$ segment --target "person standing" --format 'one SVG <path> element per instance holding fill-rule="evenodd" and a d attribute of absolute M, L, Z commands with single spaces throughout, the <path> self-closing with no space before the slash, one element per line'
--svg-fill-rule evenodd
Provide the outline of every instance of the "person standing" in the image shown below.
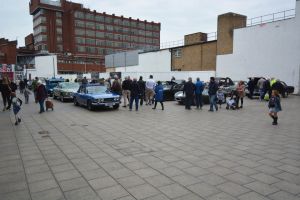
<path fill-rule="evenodd" d="M 138 110 L 138 106 L 140 93 L 140 89 L 136 78 L 133 78 L 133 80 L 131 84 L 130 85 L 130 99 L 129 110 L 131 111 L 132 109 L 133 101 L 135 101 L 135 107 L 137 112 Z"/>
<path fill-rule="evenodd" d="M 153 75 L 150 75 L 148 81 L 147 79 L 145 89 L 146 99 L 145 97 L 146 101 L 146 105 L 150 105 L 152 104 L 152 100 L 155 94 L 154 90 L 156 85 L 156 84 L 153 78 Z"/>
<path fill-rule="evenodd" d="M 112 92 L 121 96 L 122 92 L 122 89 L 121 84 L 118 78 L 118 76 L 116 76 L 115 75 L 114 80 L 112 84 L 110 89 Z M 107 89 L 109 90 L 108 86 Z"/>
<path fill-rule="evenodd" d="M 10 101 L 11 97 L 10 99 L 11 90 L 10 86 L 10 82 L 8 78 L 9 77 L 4 76 L 2 82 L 1 87 L 1 91 L 3 102 L 4 107 L 3 110 L 4 112 L 7 109 L 9 109 Z M 8 104 L 8 107 L 5 106 Z"/>
<path fill-rule="evenodd" d="M 160 80 L 159 82 L 158 80 L 158 82 L 155 88 L 155 103 L 153 108 L 151 109 L 156 109 L 157 103 L 158 102 L 160 102 L 162 109 L 163 110 L 164 110 L 163 97 L 163 87 Z"/>
<path fill-rule="evenodd" d="M 130 101 L 131 94 L 130 96 L 130 94 L 131 90 L 130 92 L 131 86 L 131 82 L 129 78 L 130 77 L 125 77 L 125 79 L 122 84 L 122 93 L 124 102 L 122 103 L 124 103 L 123 107 L 126 107 L 128 103 L 126 103 Z"/>
<path fill-rule="evenodd" d="M 200 82 L 200 78 L 198 76 L 195 86 L 195 90 L 196 106 L 198 110 L 200 108 L 201 110 L 203 105 L 202 100 L 202 93 L 204 89 L 204 84 L 201 80 Z"/>
<path fill-rule="evenodd" d="M 144 101 L 145 95 L 145 81 L 143 81 L 143 77 L 141 75 L 138 82 L 139 87 L 141 91 L 140 98 L 140 106 L 142 106 Z"/>
<path fill-rule="evenodd" d="M 34 93 L 34 97 L 36 100 L 37 87 L 37 83 L 39 80 L 38 76 L 37 78 L 36 76 L 35 78 L 32 82 L 32 89 Z"/>
<path fill-rule="evenodd" d="M 45 110 L 44 103 L 47 97 L 47 93 L 46 88 L 42 83 L 40 80 L 37 83 L 36 101 L 37 104 L 38 102 L 40 106 L 40 110 L 39 113 L 41 113 L 45 112 Z"/>
<path fill-rule="evenodd" d="M 263 99 L 268 92 L 269 98 L 271 96 L 271 92 L 270 79 L 268 79 L 264 81 L 263 88 L 263 92 L 264 92 L 263 97 Z"/>
<path fill-rule="evenodd" d="M 242 108 L 243 108 L 243 101 L 245 94 L 245 88 L 243 80 L 242 82 L 241 80 L 238 84 L 236 89 L 237 93 L 237 98 L 236 102 L 237 106 L 236 104 L 237 109 Z M 240 103 L 241 106 L 239 108 L 239 101 L 241 101 L 241 105 Z"/>
<path fill-rule="evenodd" d="M 189 77 L 187 82 L 184 84 L 183 93 L 184 95 L 185 93 L 185 109 L 190 110 L 191 108 L 192 103 L 194 98 L 195 86 L 192 82 L 192 78 L 190 77 Z"/>
<path fill-rule="evenodd" d="M 249 80 L 247 84 L 248 86 L 249 94 L 249 98 L 252 99 L 253 99 L 253 95 L 255 87 L 254 81 L 253 78 L 249 78 Z"/>
<path fill-rule="evenodd" d="M 258 80 L 257 85 L 257 86 L 259 90 L 260 97 L 259 98 L 261 102 L 264 98 L 264 85 L 265 79 L 262 77 Z"/>
<path fill-rule="evenodd" d="M 215 107 L 215 110 L 218 111 L 217 101 L 216 94 L 218 90 L 218 85 L 215 81 L 215 79 L 216 78 L 212 77 L 211 76 L 208 88 L 209 99 L 210 103 L 210 107 L 209 111 L 213 112 L 214 111 L 213 107 Z"/>
<path fill-rule="evenodd" d="M 277 125 L 278 123 L 278 111 L 279 113 L 282 109 L 281 105 L 280 100 L 279 92 L 277 90 L 273 90 L 268 104 L 269 110 L 269 115 L 273 120 L 272 125 Z"/>
<path fill-rule="evenodd" d="M 22 80 L 20 80 L 19 85 L 19 89 L 21 94 L 23 94 L 25 87 L 25 82 Z"/>
<path fill-rule="evenodd" d="M 7 109 L 10 110 L 12 102 L 12 98 L 13 98 L 11 95 L 11 93 L 16 93 L 17 88 L 17 84 L 12 81 L 11 80 L 9 87 L 10 87 L 10 91 L 8 105 Z"/>

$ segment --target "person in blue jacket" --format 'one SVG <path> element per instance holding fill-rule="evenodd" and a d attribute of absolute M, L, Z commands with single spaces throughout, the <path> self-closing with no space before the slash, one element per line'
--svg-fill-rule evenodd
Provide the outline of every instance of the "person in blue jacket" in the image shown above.
<path fill-rule="evenodd" d="M 200 78 L 198 76 L 197 81 L 195 85 L 195 89 L 196 105 L 197 109 L 199 109 L 199 106 L 201 110 L 203 105 L 202 100 L 202 93 L 204 89 L 204 84 L 201 80 L 200 82 Z"/>
<path fill-rule="evenodd" d="M 163 97 L 163 87 L 160 80 L 159 82 L 158 80 L 158 82 L 155 88 L 155 103 L 153 108 L 151 109 L 156 109 L 157 103 L 158 102 L 160 102 L 162 109 L 163 110 L 164 110 Z"/>

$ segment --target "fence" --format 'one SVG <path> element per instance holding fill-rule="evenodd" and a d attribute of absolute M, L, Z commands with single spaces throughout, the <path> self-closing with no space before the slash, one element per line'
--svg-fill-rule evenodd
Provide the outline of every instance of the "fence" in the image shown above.
<path fill-rule="evenodd" d="M 253 26 L 262 24 L 267 23 L 274 22 L 276 21 L 289 19 L 295 17 L 295 9 L 289 9 L 291 10 L 287 10 L 275 13 L 265 15 L 248 19 L 247 22 L 247 26 Z"/>

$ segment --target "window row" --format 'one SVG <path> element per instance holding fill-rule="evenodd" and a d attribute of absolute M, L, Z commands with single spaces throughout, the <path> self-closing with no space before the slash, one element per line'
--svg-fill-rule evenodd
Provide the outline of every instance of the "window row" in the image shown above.
<path fill-rule="evenodd" d="M 141 22 L 131 21 L 127 19 L 123 19 L 123 20 L 118 18 L 107 16 L 105 17 L 100 15 L 96 15 L 89 13 L 85 13 L 80 11 L 76 11 L 74 14 L 74 17 L 78 19 L 85 19 L 98 22 L 102 22 L 119 25 L 131 27 L 144 29 L 158 31 L 160 30 L 160 27 L 158 25 L 146 24 L 144 23 L 146 22 Z"/>
<path fill-rule="evenodd" d="M 107 44 L 108 42 L 117 43 L 123 43 L 121 42 L 109 41 L 93 39 L 92 38 L 88 38 L 76 37 L 75 40 L 77 44 L 86 44 L 95 45 L 104 46 L 108 46 Z M 159 40 L 158 39 L 146 38 L 133 37 L 131 38 L 124 38 L 124 42 L 126 41 L 131 42 L 135 42 L 153 44 L 159 44 Z M 112 38 L 107 38 L 109 39 L 122 40 L 122 35 L 111 35 Z M 121 38 L 117 38 L 120 37 L 121 37 Z M 127 48 L 126 46 L 125 48 Z"/>
<path fill-rule="evenodd" d="M 35 43 L 46 41 L 47 41 L 47 35 L 37 35 L 39 36 L 35 36 L 34 39 Z"/>
<path fill-rule="evenodd" d="M 46 26 L 36 26 L 38 27 L 34 28 L 34 34 L 33 32 L 34 36 L 39 34 L 42 33 L 46 33 L 47 31 L 47 30 Z"/>
<path fill-rule="evenodd" d="M 35 27 L 40 24 L 42 23 L 46 23 L 46 17 L 42 16 L 38 16 L 40 17 L 35 18 L 33 22 L 33 27 Z"/>

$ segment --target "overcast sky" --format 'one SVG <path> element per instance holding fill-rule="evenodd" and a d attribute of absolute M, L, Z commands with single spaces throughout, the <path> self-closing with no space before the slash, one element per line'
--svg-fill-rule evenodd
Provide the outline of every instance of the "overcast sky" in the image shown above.
<path fill-rule="evenodd" d="M 248 16 L 250 18 L 290 9 L 294 9 L 296 0 L 72 0 L 75 2 L 81 3 L 86 7 L 99 12 L 104 12 L 111 14 L 122 15 L 126 17 L 138 18 L 142 20 L 161 22 L 161 43 L 177 40 L 182 40 L 185 34 L 197 32 L 215 32 L 217 28 L 217 15 L 229 12 L 234 12 Z M 29 13 L 29 0 L 0 0 L 1 4 L 0 9 L 0 36 L 12 40 L 18 39 L 18 45 L 23 46 L 25 36 L 33 32 L 32 17 Z"/>

